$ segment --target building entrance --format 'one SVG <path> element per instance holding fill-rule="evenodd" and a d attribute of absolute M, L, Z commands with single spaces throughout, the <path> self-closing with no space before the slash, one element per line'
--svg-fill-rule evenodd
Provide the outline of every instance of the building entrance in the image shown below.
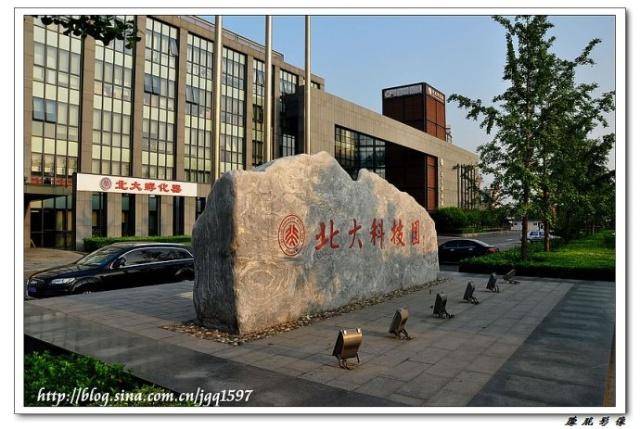
<path fill-rule="evenodd" d="M 60 196 L 38 200 L 30 201 L 30 246 L 66 249 L 74 249 L 73 236 L 73 204 L 71 196 Z"/>

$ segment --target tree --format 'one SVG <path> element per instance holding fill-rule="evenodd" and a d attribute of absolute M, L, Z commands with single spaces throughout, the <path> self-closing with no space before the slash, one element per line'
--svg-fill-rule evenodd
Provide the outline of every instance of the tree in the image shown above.
<path fill-rule="evenodd" d="M 613 188 L 612 173 L 606 169 L 607 155 L 612 148 L 614 136 L 608 135 L 598 139 L 589 138 L 598 125 L 607 126 L 604 114 L 613 110 L 613 91 L 594 98 L 595 84 L 576 84 L 575 71 L 580 66 L 595 64 L 590 53 L 600 41 L 593 39 L 574 60 L 562 60 L 550 51 L 556 38 L 546 36 L 552 25 L 545 16 L 518 16 L 512 21 L 502 17 L 493 18 L 506 29 L 507 53 L 503 79 L 510 83 L 506 91 L 492 99 L 495 106 L 484 106 L 481 101 L 454 94 L 448 98 L 458 102 L 458 106 L 468 110 L 467 118 L 482 119 L 480 126 L 489 134 L 496 129 L 493 139 L 480 147 L 480 167 L 495 178 L 492 188 L 500 189 L 513 203 L 516 212 L 522 219 L 521 256 L 525 260 L 528 255 L 527 242 L 528 220 L 532 214 L 540 215 L 544 224 L 545 250 L 550 251 L 550 231 L 560 210 L 575 210 L 580 212 L 580 217 L 562 213 L 565 232 L 581 223 L 594 222 L 599 216 L 604 219 L 612 218 L 612 204 L 601 194 Z"/>
<path fill-rule="evenodd" d="M 124 41 L 127 48 L 131 49 L 141 38 L 138 34 L 136 20 L 125 20 L 109 15 L 81 15 L 77 16 L 59 15 L 45 15 L 39 17 L 44 25 L 56 24 L 61 25 L 64 29 L 63 34 L 68 35 L 72 34 L 79 37 L 84 38 L 90 36 L 106 45 L 116 39 Z"/>
<path fill-rule="evenodd" d="M 588 138 L 598 125 L 608 126 L 604 113 L 612 111 L 614 104 L 614 92 L 604 93 L 601 97 L 594 98 L 593 91 L 599 86 L 595 83 L 587 84 L 576 84 L 575 74 L 578 67 L 595 64 L 590 54 L 600 40 L 595 38 L 585 47 L 580 55 L 573 60 L 556 59 L 554 70 L 554 83 L 547 101 L 541 111 L 541 121 L 546 124 L 542 129 L 538 170 L 540 179 L 540 190 L 537 201 L 544 224 L 545 250 L 550 251 L 550 230 L 554 224 L 558 209 L 579 206 L 575 210 L 580 211 L 598 205 L 602 198 L 598 184 L 604 183 L 609 173 L 606 166 L 607 156 L 612 147 L 614 139 L 613 134 L 599 139 Z M 586 220 L 581 216 L 564 216 L 565 220 L 576 225 Z M 568 237 L 574 235 L 568 228 L 563 233 Z"/>
<path fill-rule="evenodd" d="M 532 211 L 533 194 L 539 187 L 539 178 L 535 171 L 540 143 L 541 130 L 546 125 L 541 122 L 540 114 L 553 84 L 553 69 L 555 58 L 549 51 L 554 39 L 547 37 L 546 33 L 552 26 L 545 16 L 518 16 L 512 21 L 503 17 L 493 18 L 506 29 L 507 52 L 503 78 L 510 86 L 501 94 L 494 97 L 492 101 L 497 107 L 483 105 L 481 100 L 473 100 L 458 94 L 451 95 L 448 100 L 457 102 L 459 107 L 468 109 L 467 118 L 477 120 L 482 119 L 480 125 L 489 135 L 495 128 L 495 134 L 492 140 L 479 148 L 480 156 L 480 166 L 485 173 L 491 174 L 494 178 L 492 187 L 498 188 L 513 201 L 516 210 L 522 220 L 521 251 L 521 259 L 527 259 L 528 255 L 527 237 L 529 216 Z"/>

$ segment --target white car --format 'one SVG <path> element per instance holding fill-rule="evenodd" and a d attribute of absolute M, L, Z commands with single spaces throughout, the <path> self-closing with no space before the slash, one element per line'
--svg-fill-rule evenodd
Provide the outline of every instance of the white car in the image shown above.
<path fill-rule="evenodd" d="M 530 242 L 543 241 L 544 239 L 544 231 L 542 230 L 535 230 L 533 231 L 529 231 L 527 235 L 527 240 Z M 558 238 L 557 236 L 550 234 L 549 233 L 549 238 L 552 239 Z"/>

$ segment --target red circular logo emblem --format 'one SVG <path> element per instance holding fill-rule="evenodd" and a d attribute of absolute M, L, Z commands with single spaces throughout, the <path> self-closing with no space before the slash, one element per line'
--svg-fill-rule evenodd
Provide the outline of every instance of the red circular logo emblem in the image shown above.
<path fill-rule="evenodd" d="M 305 230 L 304 225 L 298 216 L 291 214 L 282 219 L 278 232 L 278 239 L 280 247 L 283 253 L 288 256 L 295 256 L 301 251 L 305 240 Z"/>
<path fill-rule="evenodd" d="M 100 181 L 99 185 L 102 190 L 105 191 L 109 190 L 111 188 L 112 184 L 111 180 L 107 177 L 103 177 Z"/>

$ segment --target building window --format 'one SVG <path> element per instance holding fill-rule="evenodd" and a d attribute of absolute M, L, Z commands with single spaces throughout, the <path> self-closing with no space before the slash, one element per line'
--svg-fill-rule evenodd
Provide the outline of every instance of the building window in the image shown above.
<path fill-rule="evenodd" d="M 185 126 L 185 143 L 184 162 L 185 176 L 187 181 L 203 183 L 211 182 L 212 152 L 211 148 L 212 132 L 212 115 L 213 59 L 214 47 L 211 41 L 189 34 L 187 46 Z"/>
<path fill-rule="evenodd" d="M 92 193 L 92 237 L 105 237 L 107 234 L 106 228 L 107 220 L 107 193 Z"/>
<path fill-rule="evenodd" d="M 122 194 L 122 227 L 121 234 L 123 237 L 135 235 L 135 196 L 131 194 Z"/>
<path fill-rule="evenodd" d="M 335 126 L 335 157 L 338 162 L 353 179 L 357 179 L 358 172 L 361 168 L 365 168 L 385 178 L 386 174 L 386 150 L 387 142 L 364 134 L 338 126 Z"/>
<path fill-rule="evenodd" d="M 177 75 L 177 29 L 147 16 L 145 38 L 145 66 L 144 99 L 142 133 L 142 175 L 147 178 L 166 179 L 170 180 L 174 178 L 175 152 L 176 89 Z"/>
<path fill-rule="evenodd" d="M 245 91 L 246 59 L 245 55 L 224 47 L 223 51 L 221 105 L 220 158 L 220 173 L 243 168 L 245 160 L 245 124 L 246 98 Z"/>
<path fill-rule="evenodd" d="M 173 197 L 173 235 L 176 236 L 180 235 L 184 235 L 184 197 Z"/>
<path fill-rule="evenodd" d="M 253 101 L 253 158 L 252 162 L 253 166 L 258 166 L 264 162 L 264 130 L 269 128 L 264 126 L 264 114 L 263 116 L 265 91 L 264 78 L 265 73 L 264 66 L 264 62 L 254 59 L 253 62 L 253 69 L 254 75 L 252 99 Z"/>
<path fill-rule="evenodd" d="M 100 41 L 96 41 L 95 54 L 94 97 L 92 147 L 92 174 L 109 174 L 126 176 L 130 175 L 131 155 L 132 104 L 134 51 L 125 47 L 125 43 L 121 40 L 115 40 L 106 46 Z M 114 16 L 112 20 L 129 21 L 136 19 L 132 16 Z"/>
<path fill-rule="evenodd" d="M 465 209 L 473 209 L 477 207 L 478 198 L 477 191 L 477 171 L 475 165 L 458 164 L 456 167 L 457 171 L 458 203 L 458 207 Z"/>
<path fill-rule="evenodd" d="M 30 183 L 39 184 L 53 184 L 63 186 L 71 186 L 71 177 L 77 169 L 78 149 L 79 143 L 80 95 L 82 42 L 78 36 L 62 34 L 64 29 L 54 24 L 45 27 L 38 17 L 34 17 L 33 34 L 34 62 L 33 66 L 32 95 L 31 152 L 29 156 L 31 163 L 31 174 Z"/>
<path fill-rule="evenodd" d="M 290 156 L 296 154 L 297 128 L 297 118 L 292 117 L 295 109 L 291 106 L 287 96 L 295 93 L 298 83 L 298 75 L 280 69 L 280 97 L 279 101 L 280 117 L 280 137 L 278 142 L 281 156 Z"/>
<path fill-rule="evenodd" d="M 312 85 L 312 89 L 313 88 L 320 90 L 321 88 L 321 84 L 317 82 L 313 81 L 311 81 Z"/>
<path fill-rule="evenodd" d="M 148 236 L 158 236 L 160 229 L 160 198 L 155 195 L 150 195 L 148 201 Z"/>
<path fill-rule="evenodd" d="M 291 134 L 287 134 L 283 133 L 281 137 L 281 156 L 291 156 L 296 154 L 296 136 Z"/>

